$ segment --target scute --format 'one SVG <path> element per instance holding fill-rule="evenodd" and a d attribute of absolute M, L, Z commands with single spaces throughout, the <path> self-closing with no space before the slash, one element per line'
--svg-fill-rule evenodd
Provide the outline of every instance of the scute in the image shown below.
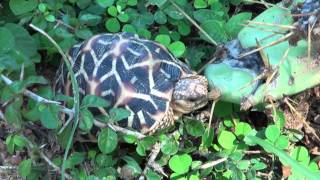
<path fill-rule="evenodd" d="M 72 65 L 80 87 L 85 94 L 93 94 L 101 96 L 110 102 L 113 107 L 122 107 L 127 109 L 132 113 L 130 117 L 118 123 L 122 126 L 128 126 L 140 131 L 150 128 L 156 123 L 161 121 L 169 107 L 172 96 L 174 84 L 178 81 L 183 73 L 191 73 L 191 71 L 184 65 L 176 60 L 163 46 L 151 41 L 139 38 L 135 35 L 131 33 L 119 33 L 117 34 L 103 34 L 94 36 L 88 40 L 72 48 L 69 54 L 72 58 Z M 59 81 L 67 79 L 66 73 L 62 73 L 64 77 L 58 79 L 57 84 L 66 84 Z M 66 67 L 62 67 L 62 71 L 66 71 Z"/>

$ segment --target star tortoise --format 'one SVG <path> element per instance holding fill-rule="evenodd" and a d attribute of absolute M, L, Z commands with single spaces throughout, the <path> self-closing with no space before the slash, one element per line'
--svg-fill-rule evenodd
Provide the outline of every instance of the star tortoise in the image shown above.
<path fill-rule="evenodd" d="M 206 105 L 208 101 L 208 83 L 205 77 L 197 74 L 180 61 L 173 57 L 164 46 L 153 41 L 140 38 L 136 35 L 131 33 L 122 33 L 110 34 L 106 33 L 96 35 L 81 43 L 73 46 L 68 53 L 80 90 L 80 99 L 89 94 L 102 97 L 111 103 L 112 107 L 123 107 L 130 111 L 131 115 L 127 118 L 118 122 L 122 127 L 130 127 L 145 134 L 151 134 L 158 130 L 169 126 L 173 124 L 175 120 L 183 114 L 193 111 Z M 58 77 L 56 80 L 56 90 L 68 95 L 72 95 L 71 88 L 71 83 L 68 77 L 68 70 L 63 64 L 58 71 Z M 108 109 L 99 108 L 99 113 L 106 114 Z"/>

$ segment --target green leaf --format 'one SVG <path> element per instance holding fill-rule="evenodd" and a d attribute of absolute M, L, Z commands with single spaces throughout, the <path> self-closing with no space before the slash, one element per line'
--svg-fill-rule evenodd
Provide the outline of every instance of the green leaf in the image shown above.
<path fill-rule="evenodd" d="M 186 124 L 186 128 L 187 132 L 189 135 L 197 137 L 202 136 L 205 131 L 205 129 L 202 123 L 200 122 L 202 121 L 196 120 L 187 120 Z"/>
<path fill-rule="evenodd" d="M 101 17 L 100 16 L 88 13 L 87 14 L 83 14 L 79 17 L 79 21 L 83 24 L 90 26 L 95 26 L 99 24 L 101 20 Z"/>
<path fill-rule="evenodd" d="M 186 154 L 182 154 L 184 155 L 174 155 L 169 161 L 169 165 L 170 169 L 179 174 L 183 174 L 188 172 L 190 167 L 192 163 L 192 159 L 190 155 Z"/>
<path fill-rule="evenodd" d="M 310 161 L 310 158 L 308 150 L 303 146 L 298 146 L 294 148 L 291 153 L 291 157 L 298 161 L 299 162 L 301 162 L 303 164 L 308 165 Z"/>
<path fill-rule="evenodd" d="M 137 5 L 138 1 L 136 0 L 127 0 L 127 5 L 132 6 L 133 6 Z"/>
<path fill-rule="evenodd" d="M 13 154 L 15 147 L 14 139 L 14 135 L 8 135 L 6 138 L 5 144 L 6 144 L 7 151 L 11 154 Z"/>
<path fill-rule="evenodd" d="M 170 36 L 165 34 L 160 34 L 155 37 L 155 41 L 159 42 L 160 43 L 165 46 L 169 46 L 171 42 Z"/>
<path fill-rule="evenodd" d="M 248 123 L 243 122 L 239 122 L 241 123 L 236 124 L 235 129 L 235 134 L 236 136 L 240 136 L 242 138 L 248 134 L 250 131 L 251 133 L 252 128 L 251 127 Z"/>
<path fill-rule="evenodd" d="M 15 102 L 10 104 L 6 107 L 5 114 L 4 114 L 6 119 L 8 122 L 16 127 L 20 128 L 22 125 L 22 118 L 20 110 L 22 102 L 21 100 Z"/>
<path fill-rule="evenodd" d="M 14 36 L 7 28 L 1 27 L 0 30 L 0 53 L 4 53 L 8 52 L 12 49 L 13 49 L 15 45 L 15 41 Z"/>
<path fill-rule="evenodd" d="M 59 110 L 59 106 L 58 106 L 55 104 L 49 104 L 44 106 L 45 108 L 41 110 L 41 117 L 40 115 L 41 124 L 46 128 L 50 129 L 54 129 L 58 128 L 60 123 L 59 120 L 58 116 Z"/>
<path fill-rule="evenodd" d="M 188 23 L 180 22 L 178 25 L 178 31 L 181 35 L 186 36 L 190 34 L 191 30 L 190 25 L 186 24 Z"/>
<path fill-rule="evenodd" d="M 147 180 L 161 180 L 162 179 L 161 176 L 160 176 L 155 172 L 149 169 L 148 170 L 146 174 L 146 176 Z"/>
<path fill-rule="evenodd" d="M 116 17 L 118 13 L 118 11 L 116 7 L 115 6 L 111 6 L 109 7 L 108 7 L 107 11 L 109 15 L 110 15 L 114 17 Z"/>
<path fill-rule="evenodd" d="M 125 156 L 121 158 L 125 161 L 126 161 L 127 165 L 130 169 L 132 169 L 134 175 L 139 174 L 143 171 L 142 170 L 138 163 L 133 158 L 129 156 Z"/>
<path fill-rule="evenodd" d="M 72 167 L 76 165 L 81 164 L 85 159 L 85 153 L 83 152 L 73 152 L 68 158 L 67 160 L 71 168 Z"/>
<path fill-rule="evenodd" d="M 233 111 L 233 104 L 228 102 L 220 101 L 217 103 L 216 103 L 214 111 L 214 114 L 219 117 L 225 117 L 231 115 L 231 114 Z"/>
<path fill-rule="evenodd" d="M 220 145 L 224 148 L 229 150 L 233 148 L 234 147 L 236 138 L 234 134 L 228 131 L 224 130 L 219 134 L 218 139 L 218 141 Z"/>
<path fill-rule="evenodd" d="M 221 21 L 213 20 L 208 20 L 201 24 L 201 26 L 209 35 L 214 40 L 218 43 L 223 43 L 227 41 L 228 39 L 228 37 L 225 31 L 225 23 Z M 206 38 L 201 32 L 200 35 L 204 40 L 205 40 L 211 43 L 211 41 Z"/>
<path fill-rule="evenodd" d="M 195 0 L 194 3 L 194 7 L 198 9 L 202 8 L 206 8 L 208 5 L 205 0 Z"/>
<path fill-rule="evenodd" d="M 183 42 L 180 41 L 176 41 L 174 42 L 168 46 L 168 49 L 172 52 L 174 56 L 178 58 L 179 57 L 181 57 L 184 53 L 186 49 L 186 48 Z"/>
<path fill-rule="evenodd" d="M 168 0 L 148 0 L 148 2 L 152 5 L 158 5 L 156 6 L 161 7 L 163 4 L 164 6 L 164 3 Z"/>
<path fill-rule="evenodd" d="M 143 38 L 150 39 L 151 37 L 151 32 L 148 30 L 143 28 L 139 28 L 137 32 L 137 34 L 141 37 L 145 37 Z"/>
<path fill-rule="evenodd" d="M 120 29 L 120 25 L 119 21 L 115 18 L 109 18 L 105 23 L 105 25 L 106 29 L 110 32 L 118 32 Z"/>
<path fill-rule="evenodd" d="M 110 6 L 113 5 L 115 0 L 96 0 L 97 4 L 100 5 L 100 6 L 105 8 Z"/>
<path fill-rule="evenodd" d="M 180 12 L 172 5 L 168 6 L 168 7 L 164 9 L 164 12 L 170 17 L 176 20 L 182 20 L 184 17 L 184 15 Z"/>
<path fill-rule="evenodd" d="M 134 26 L 130 24 L 126 24 L 122 27 L 122 31 L 127 32 L 136 33 L 136 30 Z"/>
<path fill-rule="evenodd" d="M 19 135 L 15 135 L 14 138 L 14 144 L 18 146 L 19 147 L 25 147 L 27 143 L 26 139 L 25 138 L 25 137 Z"/>
<path fill-rule="evenodd" d="M 30 36 L 29 32 L 20 25 L 11 23 L 9 23 L 5 25 L 5 29 L 6 28 L 14 35 L 15 39 L 15 49 L 16 49 L 18 54 L 15 56 L 21 58 L 22 56 L 27 59 L 24 59 L 26 60 L 21 62 L 25 63 L 25 66 L 32 61 L 35 62 L 41 62 L 39 61 L 35 61 L 34 58 L 30 58 L 39 54 L 37 53 L 38 49 L 38 46 L 36 42 L 32 36 Z M 29 57 L 30 59 L 27 58 Z"/>
<path fill-rule="evenodd" d="M 10 8 L 15 15 L 21 15 L 25 13 L 29 12 L 35 9 L 36 7 L 37 9 L 38 1 L 36 0 L 10 0 L 9 4 Z"/>
<path fill-rule="evenodd" d="M 173 155 L 177 153 L 179 148 L 179 145 L 177 141 L 173 138 L 166 138 L 165 140 L 161 142 L 161 152 L 162 152 L 167 155 Z"/>
<path fill-rule="evenodd" d="M 150 136 L 149 136 L 145 138 L 140 141 L 138 141 L 138 146 L 137 144 L 136 152 L 141 156 L 145 156 L 146 154 L 146 150 L 147 150 L 151 149 L 152 145 L 154 145 L 156 143 L 156 139 L 154 137 Z"/>
<path fill-rule="evenodd" d="M 250 161 L 248 160 L 241 160 L 237 162 L 237 165 L 240 170 L 247 170 L 248 169 L 250 165 Z"/>
<path fill-rule="evenodd" d="M 271 142 L 275 142 L 278 138 L 280 135 L 280 129 L 275 125 L 270 125 L 266 128 L 265 135 L 269 141 L 270 140 Z"/>
<path fill-rule="evenodd" d="M 25 88 L 29 87 L 35 84 L 44 84 L 42 85 L 48 84 L 48 81 L 42 76 L 29 76 L 23 81 L 24 87 Z"/>
<path fill-rule="evenodd" d="M 46 12 L 47 8 L 47 5 L 44 3 L 40 3 L 38 6 L 39 11 L 43 13 Z"/>
<path fill-rule="evenodd" d="M 230 18 L 226 25 L 226 29 L 230 37 L 231 36 L 233 38 L 237 37 L 237 35 L 244 26 L 242 25 L 246 23 L 246 21 L 251 19 L 252 15 L 252 13 L 245 12 L 234 15 Z"/>
<path fill-rule="evenodd" d="M 20 163 L 18 167 L 18 173 L 21 177 L 25 178 L 31 173 L 32 161 L 31 159 L 26 159 L 28 160 L 24 160 L 21 162 Z"/>
<path fill-rule="evenodd" d="M 282 149 L 286 149 L 289 145 L 289 140 L 286 136 L 282 135 L 280 136 L 278 136 L 280 137 L 276 140 L 275 145 L 277 148 Z"/>
<path fill-rule="evenodd" d="M 90 107 L 106 107 L 110 106 L 110 103 L 101 97 L 100 96 L 92 95 L 86 95 L 83 99 L 81 103 L 81 107 L 83 108 Z"/>
<path fill-rule="evenodd" d="M 131 114 L 132 113 L 128 110 L 124 108 L 112 108 L 111 110 L 110 108 L 109 114 L 112 119 L 112 120 L 117 121 L 119 121 L 129 117 Z"/>
<path fill-rule="evenodd" d="M 87 109 L 82 109 L 80 113 L 81 113 L 80 115 L 80 119 L 79 128 L 83 130 L 84 131 L 89 132 L 93 126 L 94 118 L 94 117 L 91 112 Z"/>
<path fill-rule="evenodd" d="M 118 21 L 120 21 L 124 23 L 129 21 L 129 15 L 126 13 L 121 13 L 121 14 L 116 17 L 120 20 Z"/>
<path fill-rule="evenodd" d="M 274 112 L 273 110 L 273 115 L 275 123 L 278 127 L 280 129 L 284 128 L 285 126 L 285 119 L 284 112 L 278 109 L 277 108 Z"/>
<path fill-rule="evenodd" d="M 83 39 L 87 39 L 91 37 L 92 35 L 93 37 L 93 35 L 92 31 L 88 28 L 81 29 L 77 28 L 75 32 L 75 35 L 79 38 Z"/>
<path fill-rule="evenodd" d="M 77 0 L 76 2 L 77 6 L 81 9 L 85 9 L 86 8 L 92 3 L 91 0 Z"/>
<path fill-rule="evenodd" d="M 45 19 L 49 22 L 55 22 L 56 19 L 54 15 L 50 14 L 49 13 L 46 17 L 45 15 Z"/>
<path fill-rule="evenodd" d="M 163 11 L 159 10 L 154 14 L 154 19 L 156 23 L 161 24 L 166 24 L 167 22 L 167 17 L 165 13 Z"/>
<path fill-rule="evenodd" d="M 104 128 L 106 129 L 102 129 L 98 136 L 98 146 L 102 153 L 107 154 L 113 152 L 116 148 L 118 143 L 118 139 L 117 135 L 114 131 L 109 128 Z"/>

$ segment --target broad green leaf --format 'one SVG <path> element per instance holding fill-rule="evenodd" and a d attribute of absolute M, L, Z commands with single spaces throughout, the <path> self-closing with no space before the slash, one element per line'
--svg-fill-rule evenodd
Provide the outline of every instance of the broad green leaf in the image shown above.
<path fill-rule="evenodd" d="M 17 145 L 19 147 L 25 147 L 27 143 L 26 139 L 25 138 L 25 137 L 19 135 L 15 135 L 14 137 L 14 141 L 15 145 Z"/>
<path fill-rule="evenodd" d="M 124 119 L 129 117 L 131 114 L 132 113 L 128 110 L 123 108 L 112 108 L 111 110 L 110 108 L 109 114 L 112 119 L 112 120 L 116 121 L 120 121 Z"/>
<path fill-rule="evenodd" d="M 80 29 L 77 28 L 75 32 L 75 35 L 79 38 L 83 39 L 87 39 L 91 37 L 92 35 L 93 37 L 93 35 L 92 31 L 88 28 Z"/>
<path fill-rule="evenodd" d="M 81 9 L 85 9 L 86 8 L 92 3 L 91 0 L 76 0 L 76 2 L 77 6 Z"/>
<path fill-rule="evenodd" d="M 15 44 L 15 40 L 14 36 L 7 28 L 1 27 L 0 30 L 0 53 L 4 53 L 9 52 L 13 47 L 14 49 Z"/>
<path fill-rule="evenodd" d="M 79 17 L 79 21 L 83 24 L 90 26 L 95 26 L 99 24 L 101 20 L 101 16 L 96 15 L 88 13 L 87 14 L 83 14 Z"/>
<path fill-rule="evenodd" d="M 235 38 L 242 28 L 244 27 L 243 24 L 245 24 L 247 20 L 250 20 L 252 16 L 252 13 L 244 12 L 237 14 L 231 17 L 227 23 L 226 25 L 226 29 L 230 37 Z"/>
<path fill-rule="evenodd" d="M 171 42 L 170 36 L 165 34 L 160 34 L 155 37 L 155 41 L 156 41 L 164 45 L 165 46 L 169 46 Z"/>
<path fill-rule="evenodd" d="M 10 0 L 9 4 L 10 8 L 15 15 L 21 15 L 25 13 L 29 12 L 33 10 L 37 7 L 38 3 L 38 1 L 36 0 Z"/>
<path fill-rule="evenodd" d="M 251 132 L 252 128 L 251 127 L 248 123 L 243 122 L 239 122 L 241 123 L 236 124 L 235 129 L 235 135 L 238 136 L 244 137 L 245 136 L 250 132 Z"/>
<path fill-rule="evenodd" d="M 138 1 L 139 0 L 127 0 L 127 5 L 132 6 L 133 6 L 137 5 Z"/>
<path fill-rule="evenodd" d="M 126 161 L 127 165 L 130 169 L 132 169 L 134 174 L 140 174 L 142 171 L 141 167 L 139 165 L 132 157 L 128 156 L 125 156 L 121 158 L 125 161 Z"/>
<path fill-rule="evenodd" d="M 228 39 L 228 37 L 225 30 L 225 23 L 221 21 L 213 20 L 207 20 L 201 24 L 201 26 L 209 35 L 214 40 L 218 43 L 223 43 L 227 41 Z M 211 41 L 201 33 L 200 32 L 201 37 L 205 40 L 211 43 Z"/>
<path fill-rule="evenodd" d="M 230 150 L 228 149 L 232 149 L 235 145 L 235 142 L 236 138 L 234 134 L 228 131 L 224 130 L 219 134 L 218 139 L 218 141 L 220 145 L 224 148 Z"/>
<path fill-rule="evenodd" d="M 167 23 L 167 17 L 165 13 L 162 12 L 164 11 L 158 10 L 154 15 L 154 19 L 156 23 L 160 24 L 164 24 Z"/>
<path fill-rule="evenodd" d="M 32 62 L 30 61 L 36 62 L 40 62 L 40 58 L 39 61 L 31 57 L 38 55 L 38 45 L 34 39 L 25 28 L 24 28 L 20 25 L 12 23 L 7 23 L 9 24 L 5 24 L 5 28 L 6 28 L 14 35 L 15 39 L 15 49 L 17 50 L 18 54 L 15 55 L 15 57 L 19 57 L 21 60 L 23 56 L 25 59 L 21 62 L 25 63 L 25 66 Z"/>
<path fill-rule="evenodd" d="M 186 48 L 183 42 L 179 41 L 176 41 L 174 42 L 168 46 L 168 49 L 172 52 L 174 56 L 178 58 L 179 57 L 183 55 L 186 49 Z"/>
<path fill-rule="evenodd" d="M 193 13 L 194 19 L 201 23 L 202 23 L 209 20 L 224 20 L 216 14 L 215 15 L 215 11 L 211 9 L 199 9 L 201 10 L 193 11 Z"/>
<path fill-rule="evenodd" d="M 48 84 L 48 81 L 42 76 L 28 76 L 23 82 L 25 88 L 29 87 L 35 84 Z"/>
<path fill-rule="evenodd" d="M 194 3 L 194 7 L 198 9 L 202 8 L 206 8 L 208 5 L 206 1 L 204 0 L 195 0 Z"/>
<path fill-rule="evenodd" d="M 97 4 L 105 8 L 110 6 L 113 5 L 115 0 L 96 0 Z"/>
<path fill-rule="evenodd" d="M 81 163 L 85 160 L 85 153 L 83 152 L 73 152 L 68 158 L 67 160 L 69 164 L 70 162 L 70 167 L 72 167 Z"/>
<path fill-rule="evenodd" d="M 122 28 L 122 30 L 123 32 L 127 32 L 136 33 L 136 30 L 134 26 L 130 24 L 125 24 Z"/>
<path fill-rule="evenodd" d="M 191 30 L 190 25 L 186 23 L 182 22 L 181 21 L 178 25 L 178 31 L 182 36 L 186 36 L 190 34 Z"/>
<path fill-rule="evenodd" d="M 285 119 L 284 112 L 278 109 L 277 108 L 274 112 L 273 110 L 273 115 L 275 123 L 278 127 L 280 129 L 284 128 L 285 124 Z"/>
<path fill-rule="evenodd" d="M 109 32 L 113 32 L 114 33 L 119 31 L 121 27 L 120 28 L 120 24 L 119 21 L 115 18 L 110 18 L 105 22 L 105 26 L 106 28 Z"/>
<path fill-rule="evenodd" d="M 220 102 L 216 103 L 214 111 L 214 114 L 219 117 L 225 117 L 231 115 L 231 114 L 233 111 L 233 104 L 229 103 L 230 102 L 218 101 Z"/>
<path fill-rule="evenodd" d="M 137 153 L 141 156 L 145 156 L 146 154 L 146 150 L 150 150 L 152 148 L 152 144 L 153 146 L 156 142 L 156 139 L 154 137 L 150 136 L 149 136 L 145 138 L 140 141 L 138 141 L 138 144 L 136 149 Z"/>
<path fill-rule="evenodd" d="M 110 103 L 101 97 L 100 96 L 92 95 L 86 95 L 83 99 L 81 103 L 81 107 L 85 108 L 86 107 L 107 107 L 111 104 Z"/>
<path fill-rule="evenodd" d="M 26 159 L 28 160 L 24 160 L 21 162 L 20 163 L 18 167 L 18 173 L 21 177 L 25 178 L 31 173 L 32 161 L 31 159 Z"/>
<path fill-rule="evenodd" d="M 109 7 L 108 7 L 107 11 L 109 15 L 110 15 L 114 17 L 116 17 L 118 13 L 118 11 L 116 7 L 115 6 L 111 6 Z"/>
<path fill-rule="evenodd" d="M 184 17 L 184 15 L 180 12 L 172 5 L 168 6 L 168 7 L 164 9 L 164 12 L 170 17 L 176 20 L 182 20 Z"/>
<path fill-rule="evenodd" d="M 124 23 L 128 22 L 130 18 L 128 14 L 126 13 L 121 13 L 121 14 L 117 16 L 117 17 L 119 21 Z"/>
<path fill-rule="evenodd" d="M 277 140 L 276 139 L 275 146 L 278 147 L 280 149 L 286 149 L 289 145 L 289 140 L 287 136 L 282 135 L 281 134 Z"/>
<path fill-rule="evenodd" d="M 237 162 L 237 165 L 240 170 L 247 170 L 248 169 L 250 165 L 250 161 L 248 160 L 241 160 Z"/>
<path fill-rule="evenodd" d="M 202 136 L 205 131 L 205 129 L 202 123 L 200 122 L 202 121 L 196 120 L 187 120 L 186 124 L 186 128 L 187 132 L 189 135 L 197 137 Z"/>
<path fill-rule="evenodd" d="M 79 128 L 83 130 L 84 131 L 89 132 L 93 126 L 94 118 L 94 117 L 91 112 L 87 109 L 82 109 L 80 113 L 80 119 Z"/>
<path fill-rule="evenodd" d="M 98 136 L 98 146 L 102 153 L 107 154 L 113 152 L 116 148 L 118 144 L 118 139 L 117 135 L 113 130 L 109 128 L 104 128 L 106 129 L 102 129 Z"/>
<path fill-rule="evenodd" d="M 189 171 L 189 167 L 190 167 L 192 163 L 192 159 L 190 155 L 186 154 L 182 154 L 184 155 L 174 155 L 169 161 L 169 165 L 170 169 L 179 174 L 187 173 Z"/>
<path fill-rule="evenodd" d="M 41 117 L 40 115 L 41 124 L 46 128 L 50 129 L 54 129 L 58 128 L 60 123 L 59 120 L 58 116 L 59 110 L 59 106 L 58 106 L 55 104 L 49 104 L 44 106 L 45 108 L 41 110 Z"/>
<path fill-rule="evenodd" d="M 275 125 L 270 125 L 266 128 L 265 135 L 267 138 L 269 140 L 274 143 L 279 137 L 280 135 L 280 129 Z"/>
<path fill-rule="evenodd" d="M 142 37 L 146 39 L 150 39 L 151 37 L 151 32 L 148 30 L 143 28 L 139 28 L 137 32 L 137 34 L 141 37 Z"/>
<path fill-rule="evenodd" d="M 113 160 L 111 155 L 99 154 L 98 154 L 95 161 L 98 166 L 101 167 L 108 167 L 112 166 L 115 162 Z"/>
<path fill-rule="evenodd" d="M 15 101 L 15 102 L 10 104 L 6 107 L 5 114 L 4 114 L 7 121 L 11 124 L 18 128 L 21 128 L 22 124 L 22 118 L 20 110 L 22 103 L 21 97 L 20 99 L 19 97 L 19 101 Z"/>
<path fill-rule="evenodd" d="M 6 137 L 6 141 L 5 142 L 7 151 L 11 154 L 13 154 L 15 147 L 14 139 L 14 135 L 9 135 Z"/>
<path fill-rule="evenodd" d="M 302 146 L 298 146 L 294 148 L 291 153 L 291 157 L 305 165 L 308 165 L 310 161 L 310 158 L 309 153 L 306 147 Z"/>
<path fill-rule="evenodd" d="M 177 153 L 179 148 L 179 145 L 177 141 L 173 138 L 166 138 L 165 140 L 161 142 L 161 152 L 167 155 L 173 155 Z"/>
<path fill-rule="evenodd" d="M 45 15 L 45 19 L 49 22 L 53 22 L 51 23 L 55 22 L 56 19 L 54 15 L 50 14 L 49 13 L 46 17 Z"/>
<path fill-rule="evenodd" d="M 152 170 L 148 169 L 147 174 L 146 172 L 146 176 L 147 180 L 161 180 L 162 179 L 161 176 L 160 176 L 155 172 Z"/>

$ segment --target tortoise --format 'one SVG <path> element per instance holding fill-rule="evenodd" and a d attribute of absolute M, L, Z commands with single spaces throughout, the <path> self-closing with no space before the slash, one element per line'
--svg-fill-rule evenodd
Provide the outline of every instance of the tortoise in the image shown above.
<path fill-rule="evenodd" d="M 186 113 L 189 113 L 206 105 L 208 101 L 208 83 L 205 77 L 197 74 L 193 71 L 185 64 L 178 60 L 162 45 L 156 42 L 138 37 L 136 34 L 125 32 L 111 34 L 109 33 L 99 34 L 94 36 L 85 41 L 75 45 L 70 49 L 68 55 L 80 89 L 80 99 L 89 94 L 102 97 L 111 103 L 111 107 L 121 107 L 129 110 L 131 116 L 118 122 L 119 126 L 132 128 L 144 134 L 152 134 L 158 130 L 172 125 L 174 121 Z M 58 77 L 56 80 L 55 89 L 67 95 L 71 95 L 71 85 L 66 66 L 62 65 L 58 71 Z M 107 114 L 108 109 L 99 108 L 100 114 Z"/>

